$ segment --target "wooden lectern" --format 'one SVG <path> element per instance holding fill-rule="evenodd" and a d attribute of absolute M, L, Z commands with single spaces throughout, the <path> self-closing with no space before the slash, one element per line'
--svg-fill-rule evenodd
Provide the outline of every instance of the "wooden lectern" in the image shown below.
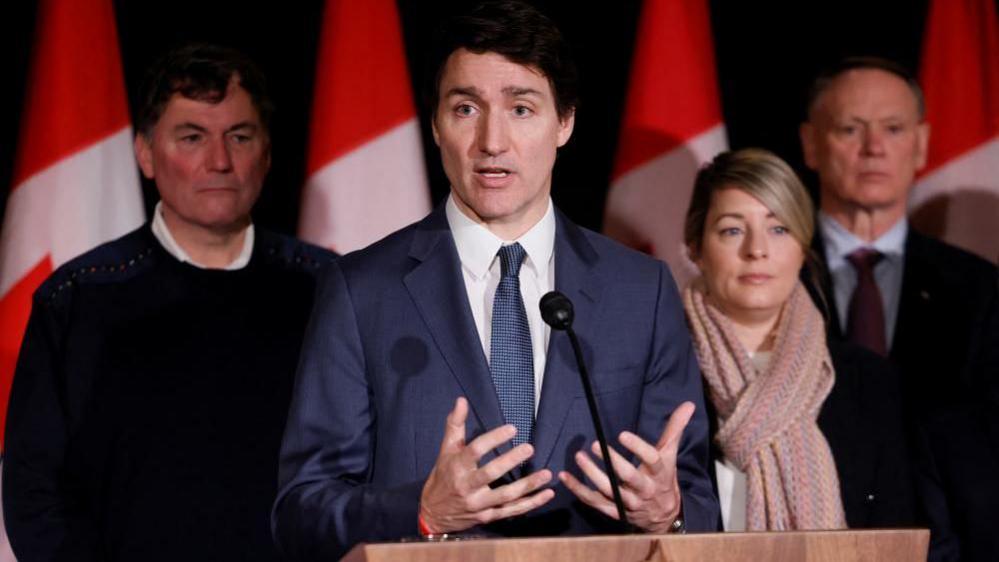
<path fill-rule="evenodd" d="M 563 538 L 485 539 L 445 542 L 425 542 L 362 544 L 355 547 L 343 560 L 347 562 L 375 562 L 398 561 L 429 562 L 560 562 L 614 562 L 618 561 L 665 562 L 703 561 L 726 562 L 792 561 L 797 562 L 842 562 L 865 561 L 879 562 L 926 561 L 929 538 L 929 530 L 896 530 L 730 533 L 671 535 L 617 535 Z"/>

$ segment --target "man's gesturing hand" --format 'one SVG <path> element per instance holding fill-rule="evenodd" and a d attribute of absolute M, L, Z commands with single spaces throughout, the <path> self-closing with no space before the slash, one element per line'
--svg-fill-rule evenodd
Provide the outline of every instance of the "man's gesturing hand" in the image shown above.
<path fill-rule="evenodd" d="M 635 434 L 625 431 L 619 435 L 619 442 L 639 459 L 640 465 L 635 467 L 614 450 L 610 449 L 613 464 L 621 485 L 621 493 L 629 522 L 648 532 L 659 533 L 667 532 L 681 512 L 681 498 L 676 469 L 676 461 L 682 434 L 695 409 L 692 402 L 683 402 L 672 414 L 656 446 L 649 444 Z M 579 451 L 575 458 L 583 472 L 596 488 L 592 489 L 582 483 L 570 473 L 564 471 L 559 474 L 560 479 L 580 500 L 617 520 L 618 515 L 608 477 L 584 451 Z M 594 455 L 601 456 L 598 445 L 595 441 L 592 448 Z"/>
<path fill-rule="evenodd" d="M 420 517 L 433 533 L 458 532 L 478 525 L 522 514 L 541 506 L 555 497 L 552 489 L 537 490 L 551 480 L 553 474 L 547 469 L 537 471 L 514 482 L 492 489 L 489 484 L 530 458 L 534 451 L 530 444 L 522 444 L 479 467 L 478 463 L 482 456 L 514 437 L 516 430 L 513 425 L 504 425 L 486 433 L 465 444 L 465 426 L 469 405 L 464 397 L 458 397 L 454 408 L 447 417 L 445 431 L 436 463 L 422 491 L 420 505 Z"/>

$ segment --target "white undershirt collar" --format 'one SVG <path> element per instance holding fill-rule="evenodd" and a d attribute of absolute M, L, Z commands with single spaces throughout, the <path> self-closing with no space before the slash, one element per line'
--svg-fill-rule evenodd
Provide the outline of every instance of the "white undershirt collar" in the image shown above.
<path fill-rule="evenodd" d="M 162 201 L 159 201 L 155 208 L 151 227 L 153 234 L 166 251 L 180 262 L 189 264 L 200 269 L 218 269 L 231 271 L 244 268 L 250 260 L 254 243 L 254 227 L 252 223 L 247 226 L 241 251 L 235 260 L 225 267 L 217 268 L 210 268 L 193 260 L 189 255 L 176 241 L 172 235 L 162 215 Z"/>

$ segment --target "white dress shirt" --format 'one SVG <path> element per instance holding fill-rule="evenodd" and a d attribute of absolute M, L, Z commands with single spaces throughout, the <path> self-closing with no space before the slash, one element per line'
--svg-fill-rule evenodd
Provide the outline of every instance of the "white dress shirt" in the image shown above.
<path fill-rule="evenodd" d="M 165 221 L 162 216 L 162 200 L 155 207 L 151 228 L 155 237 L 165 250 L 180 262 L 189 264 L 200 269 L 212 269 L 193 260 L 189 255 L 176 241 L 170 232 Z M 251 258 L 254 241 L 254 229 L 252 222 L 246 229 L 242 250 L 235 260 L 225 267 L 214 269 L 237 270 L 246 266 Z"/>
<path fill-rule="evenodd" d="M 848 320 L 850 300 L 857 285 L 857 271 L 847 259 L 848 255 L 860 248 L 873 248 L 885 256 L 874 268 L 875 281 L 881 294 L 885 324 L 886 340 L 889 350 L 893 340 L 898 312 L 904 271 L 904 251 L 908 228 L 907 220 L 903 218 L 872 243 L 865 242 L 854 235 L 834 219 L 820 211 L 818 215 L 820 232 L 822 236 L 826 261 L 832 280 L 835 304 L 840 326 L 845 333 Z"/>
<path fill-rule="evenodd" d="M 518 241 L 527 253 L 519 273 L 520 287 L 532 340 L 535 393 L 535 415 L 540 399 L 550 328 L 542 320 L 538 304 L 542 295 L 554 289 L 554 264 L 553 260 L 556 225 L 553 206 L 549 198 L 547 211 L 538 223 L 516 240 L 505 241 L 468 217 L 455 205 L 452 194 L 446 202 L 446 216 L 456 245 L 469 304 L 487 363 L 490 357 L 493 303 L 497 286 L 501 278 L 501 265 L 497 253 L 501 247 Z"/>

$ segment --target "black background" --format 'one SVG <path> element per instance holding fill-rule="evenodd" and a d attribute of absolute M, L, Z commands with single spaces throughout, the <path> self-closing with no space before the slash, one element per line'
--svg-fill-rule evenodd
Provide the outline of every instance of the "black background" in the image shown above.
<path fill-rule="evenodd" d="M 796 133 L 810 79 L 820 68 L 845 55 L 872 54 L 892 58 L 916 70 L 928 1 L 884 2 L 870 1 L 776 3 L 714 0 L 710 6 L 724 116 L 732 149 L 758 145 L 775 151 L 803 172 Z M 238 48 L 256 60 L 266 72 L 278 110 L 272 127 L 273 165 L 262 196 L 253 213 L 258 224 L 290 234 L 296 230 L 301 187 L 304 182 L 305 150 L 317 44 L 323 4 L 320 0 L 273 2 L 191 0 L 157 1 L 121 0 L 114 2 L 127 86 L 133 110 L 138 86 L 147 65 L 169 47 L 190 40 L 214 42 Z M 555 20 L 573 47 L 581 77 L 581 100 L 573 138 L 562 151 L 556 165 L 553 194 L 556 203 L 577 223 L 599 230 L 616 146 L 640 1 L 591 2 L 551 1 L 535 2 Z M 2 91 L 7 99 L 0 121 L 0 212 L 9 188 L 35 19 L 35 3 L 16 1 L 5 7 L 0 21 L 0 51 L 7 60 Z M 414 92 L 420 92 L 426 67 L 422 55 L 437 24 L 451 12 L 467 9 L 468 2 L 402 0 L 399 4 Z M 427 112 L 418 98 L 427 164 L 434 203 L 441 201 L 449 189 L 428 129 Z M 147 209 L 156 201 L 151 185 L 145 185 Z M 805 172 L 806 183 L 814 185 L 814 178 Z"/>

